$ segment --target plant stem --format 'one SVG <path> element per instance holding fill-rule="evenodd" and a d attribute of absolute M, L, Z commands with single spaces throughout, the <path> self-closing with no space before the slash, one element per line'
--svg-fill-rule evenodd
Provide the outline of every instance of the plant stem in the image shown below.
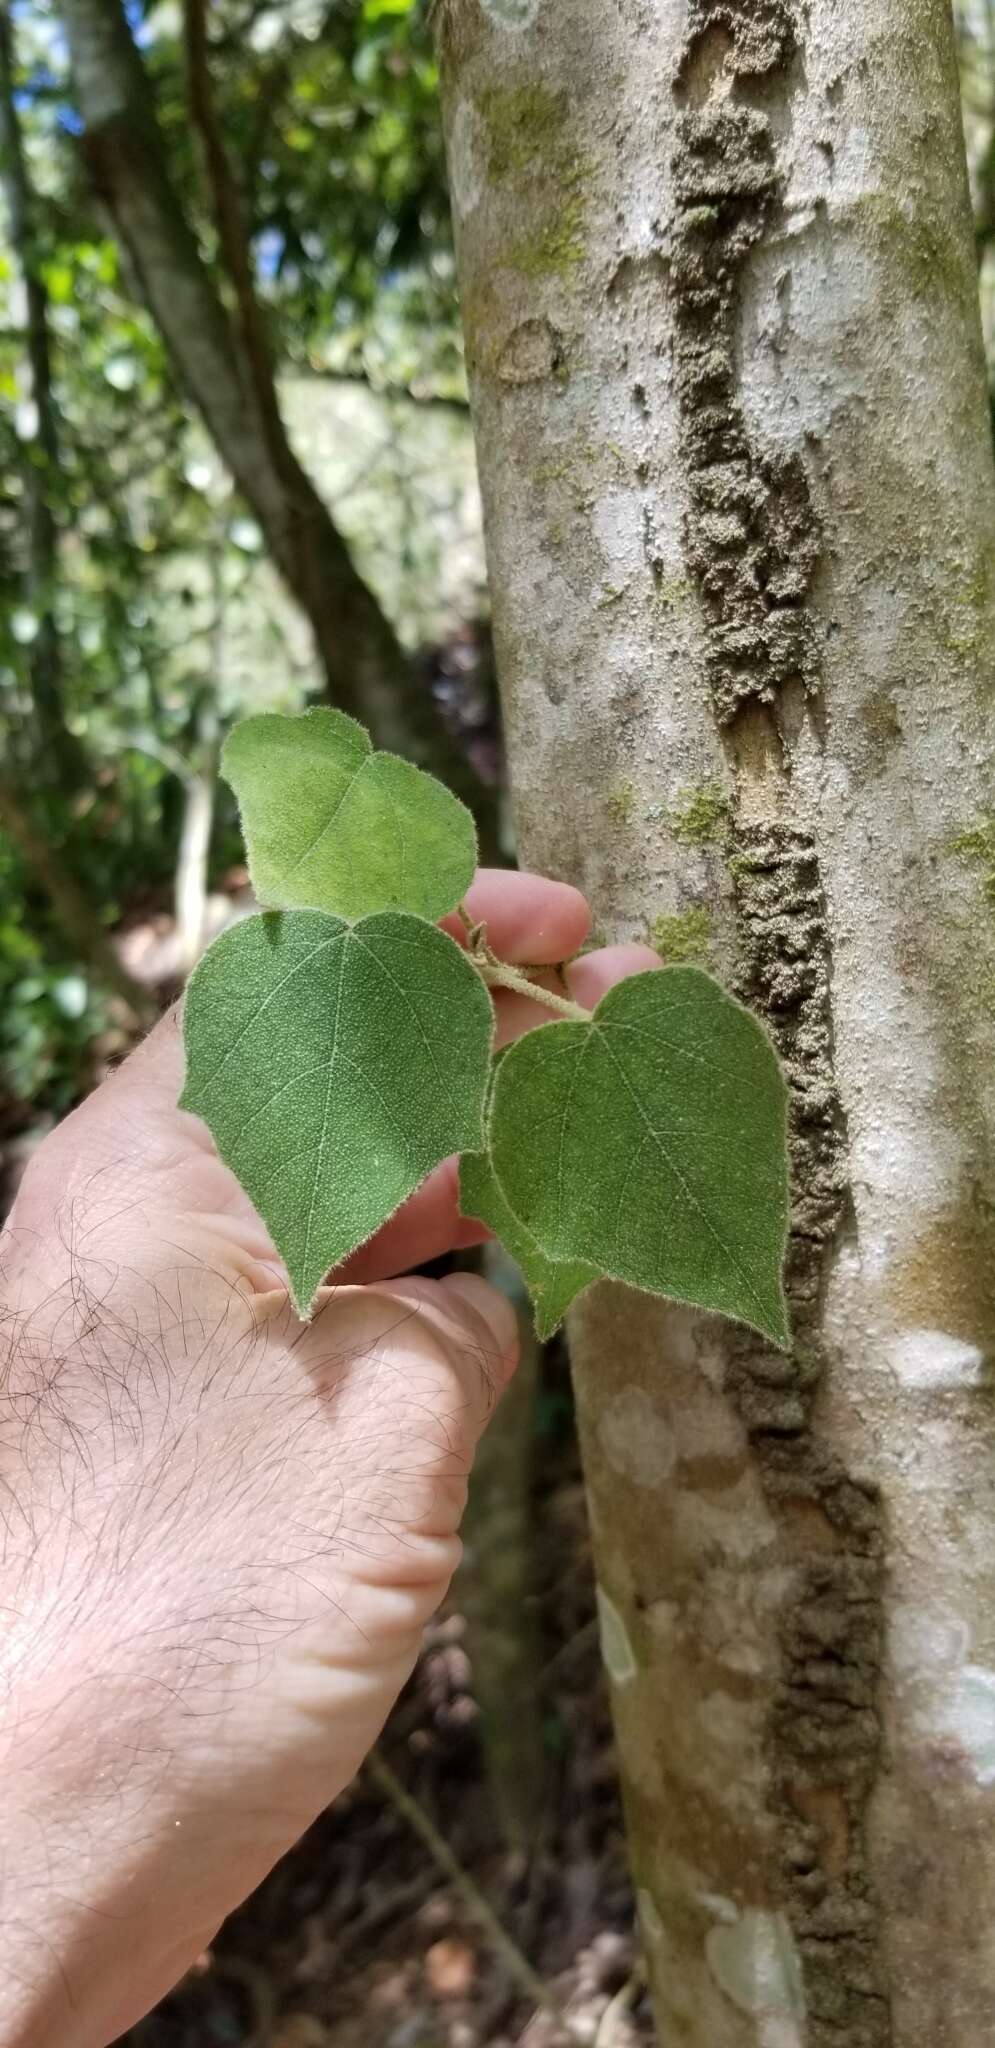
<path fill-rule="evenodd" d="M 616 2021 L 620 2020 L 632 2007 L 645 1984 L 645 1973 L 643 1964 L 639 1960 L 627 1981 L 611 2000 L 603 2013 L 594 2039 L 593 2048 L 614 2048 L 614 2037 L 617 2032 Z"/>
<path fill-rule="evenodd" d="M 543 1980 L 528 1961 L 498 1917 L 493 1908 L 455 1856 L 421 1805 L 406 1790 L 379 1750 L 375 1749 L 367 1759 L 367 1774 L 424 1844 L 438 1866 L 459 1894 L 505 1963 L 509 1973 L 522 1991 L 550 2016 L 569 2038 L 575 2038 L 572 2026 L 563 2010 Z"/>
<path fill-rule="evenodd" d="M 490 955 L 471 953 L 470 958 L 487 985 L 505 988 L 521 994 L 547 1008 L 559 1017 L 585 1023 L 589 1022 L 591 1013 L 578 1004 L 560 997 L 540 984 L 529 979 L 527 975 Z"/>
<path fill-rule="evenodd" d="M 468 957 L 487 985 L 505 988 L 524 995 L 561 1017 L 574 1021 L 589 1022 L 591 1013 L 578 1004 L 559 996 L 531 977 L 542 970 L 515 969 L 496 955 L 486 941 L 486 927 L 471 918 L 465 906 L 461 902 L 456 911 L 466 934 Z"/>

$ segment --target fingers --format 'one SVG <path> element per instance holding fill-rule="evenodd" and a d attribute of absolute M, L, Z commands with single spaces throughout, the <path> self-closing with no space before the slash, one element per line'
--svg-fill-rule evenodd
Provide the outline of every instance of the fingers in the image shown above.
<path fill-rule="evenodd" d="M 638 944 L 626 944 L 602 949 L 570 963 L 564 971 L 568 993 L 585 1008 L 592 1009 L 611 986 L 627 976 L 661 967 L 661 959 L 651 948 Z M 500 1047 L 513 1041 L 527 1031 L 550 1021 L 551 1012 L 540 1004 L 511 991 L 501 991 L 497 1006 L 496 1045 Z M 554 975 L 542 977 L 544 984 L 562 995 L 563 986 Z"/>
<path fill-rule="evenodd" d="M 332 1287 L 321 1290 L 311 1322 L 299 1330 L 293 1346 L 294 1360 L 335 1393 L 335 1428 L 344 1436 L 346 1412 L 353 1402 L 367 1420 L 370 1408 L 385 1404 L 380 1432 L 369 1435 L 370 1450 L 380 1457 L 388 1428 L 412 1428 L 421 1436 L 434 1414 L 449 1425 L 440 1442 L 443 1464 L 463 1477 L 475 1444 L 518 1361 L 518 1322 L 510 1303 L 478 1276 L 457 1275 L 440 1282 L 413 1276 L 365 1287 Z M 257 1324 L 269 1320 L 285 1326 L 286 1301 L 274 1292 L 255 1303 Z"/>
<path fill-rule="evenodd" d="M 526 873 L 481 869 L 466 896 L 470 917 L 487 924 L 490 942 L 498 953 L 512 962 L 538 964 L 566 959 L 582 944 L 589 928 L 590 912 L 580 892 L 568 885 Z M 175 1003 L 92 1100 L 111 1103 L 119 1110 L 123 1096 L 128 1093 L 143 1115 L 174 1107 L 183 1083 L 184 1061 L 179 1005 Z M 448 918 L 444 927 L 460 938 L 463 930 L 458 918 Z"/>
<path fill-rule="evenodd" d="M 472 921 L 486 924 L 489 943 L 502 958 L 517 964 L 553 963 L 569 958 L 584 941 L 590 926 L 590 910 L 582 894 L 571 886 L 529 873 L 481 869 L 467 893 L 465 904 Z M 464 931 L 458 916 L 444 919 L 442 927 L 461 940 Z"/>
<path fill-rule="evenodd" d="M 443 1162 L 373 1238 L 336 1270 L 335 1279 L 338 1284 L 366 1284 L 406 1272 L 451 1250 L 464 1249 L 486 1240 L 490 1233 L 478 1223 L 462 1218 L 459 1211 L 457 1158 L 453 1157 Z"/>
<path fill-rule="evenodd" d="M 661 968 L 662 962 L 658 953 L 646 944 L 629 943 L 602 948 L 570 963 L 566 970 L 566 979 L 571 995 L 586 1008 L 593 1009 L 604 994 L 619 981 L 631 975 Z"/>
<path fill-rule="evenodd" d="M 509 1299 L 478 1275 L 458 1272 L 435 1282 L 414 1277 L 388 1282 L 376 1292 L 415 1305 L 417 1310 L 462 1357 L 470 1356 L 483 1366 L 494 1392 L 500 1392 L 517 1364 L 519 1339 L 517 1315 Z"/>
<path fill-rule="evenodd" d="M 451 1251 L 483 1242 L 491 1234 L 478 1223 L 460 1216 L 457 1160 L 451 1157 L 435 1170 L 381 1230 L 335 1273 L 337 1284 L 369 1284 L 406 1271 Z M 572 963 L 565 972 L 570 993 L 587 1008 L 593 1008 L 606 991 L 625 976 L 661 967 L 659 956 L 649 947 L 633 944 L 607 948 Z M 549 1022 L 552 1014 L 540 1005 L 509 991 L 501 991 L 497 1005 L 497 1044 L 506 1044 L 527 1030 Z M 556 986 L 556 976 L 549 976 L 550 986 Z"/>

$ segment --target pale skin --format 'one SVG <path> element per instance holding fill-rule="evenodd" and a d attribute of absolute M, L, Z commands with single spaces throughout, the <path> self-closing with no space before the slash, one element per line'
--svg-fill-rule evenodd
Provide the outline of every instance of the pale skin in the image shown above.
<path fill-rule="evenodd" d="M 0 1856 L 0 2040 L 10 2048 L 101 2048 L 169 1990 L 236 1906 L 360 1767 L 415 1662 L 422 1630 L 444 1595 L 459 1554 L 458 1531 L 475 1445 L 516 1360 L 515 1316 L 481 1279 L 395 1277 L 485 1233 L 458 1216 L 455 1162 L 447 1162 L 324 1290 L 309 1326 L 295 1318 L 266 1232 L 196 1118 L 177 1110 L 183 1048 L 173 1012 L 120 1069 L 37 1150 L 0 1243 L 0 1770 L 6 1801 Z M 586 937 L 588 908 L 575 890 L 531 876 L 481 872 L 465 904 L 498 958 L 513 968 L 566 960 Z M 660 964 L 648 949 L 630 945 L 589 954 L 566 970 L 568 999 L 587 1009 L 621 976 Z M 550 1017 L 516 988 L 494 987 L 499 1041 Z"/>

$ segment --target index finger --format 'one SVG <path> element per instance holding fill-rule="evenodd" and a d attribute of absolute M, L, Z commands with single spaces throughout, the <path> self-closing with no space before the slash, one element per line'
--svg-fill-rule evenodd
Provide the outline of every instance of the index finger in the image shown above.
<path fill-rule="evenodd" d="M 479 870 L 465 897 L 465 908 L 473 922 L 486 924 L 489 944 L 506 962 L 523 965 L 554 964 L 571 958 L 583 942 L 590 927 L 590 910 L 582 894 L 570 885 L 527 872 L 484 868 Z M 454 914 L 442 920 L 443 928 L 460 941 L 465 937 L 459 917 Z"/>

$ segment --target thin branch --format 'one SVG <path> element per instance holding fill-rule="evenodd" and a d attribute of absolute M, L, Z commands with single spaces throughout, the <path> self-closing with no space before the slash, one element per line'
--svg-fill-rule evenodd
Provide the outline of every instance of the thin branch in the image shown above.
<path fill-rule="evenodd" d="M 457 394 L 446 394 L 414 389 L 410 385 L 379 381 L 364 370 L 331 370 L 309 363 L 300 364 L 290 363 L 288 369 L 290 373 L 314 378 L 321 381 L 348 385 L 355 384 L 365 387 L 376 397 L 388 400 L 398 400 L 423 408 L 434 408 L 454 411 L 464 418 L 470 418 L 469 400 Z"/>
<path fill-rule="evenodd" d="M 456 913 L 460 919 L 466 936 L 468 958 L 488 987 L 500 987 L 520 994 L 548 1009 L 561 1018 L 577 1022 L 590 1023 L 591 1013 L 580 1005 L 557 995 L 531 976 L 547 970 L 516 969 L 497 956 L 487 942 L 485 925 L 472 921 L 464 905 L 460 903 Z"/>
<path fill-rule="evenodd" d="M 616 2023 L 631 2010 L 645 1985 L 645 1967 L 640 1959 L 628 1979 L 610 2001 L 601 2017 L 592 2048 L 615 2048 Z"/>
<path fill-rule="evenodd" d="M 223 263 L 233 290 L 245 362 L 256 396 L 273 459 L 280 465 L 287 441 L 278 408 L 273 359 L 262 311 L 255 292 L 243 205 L 216 112 L 210 69 L 210 53 L 206 21 L 206 0 L 184 0 L 184 23 L 190 106 L 199 134 Z"/>
<path fill-rule="evenodd" d="M 377 1748 L 368 1758 L 366 1768 L 374 1783 L 423 1843 L 441 1871 L 457 1892 L 507 1967 L 509 1974 L 524 1994 L 549 2015 L 571 2041 L 578 2038 L 564 2010 L 503 1925 L 491 1905 L 453 1853 L 422 1806 L 409 1794 Z"/>
<path fill-rule="evenodd" d="M 487 986 L 504 988 L 522 995 L 548 1009 L 560 1018 L 589 1024 L 592 1014 L 578 1004 L 559 997 L 539 983 L 531 980 L 525 973 L 520 973 L 506 963 L 491 957 L 471 954 L 472 962 Z"/>

